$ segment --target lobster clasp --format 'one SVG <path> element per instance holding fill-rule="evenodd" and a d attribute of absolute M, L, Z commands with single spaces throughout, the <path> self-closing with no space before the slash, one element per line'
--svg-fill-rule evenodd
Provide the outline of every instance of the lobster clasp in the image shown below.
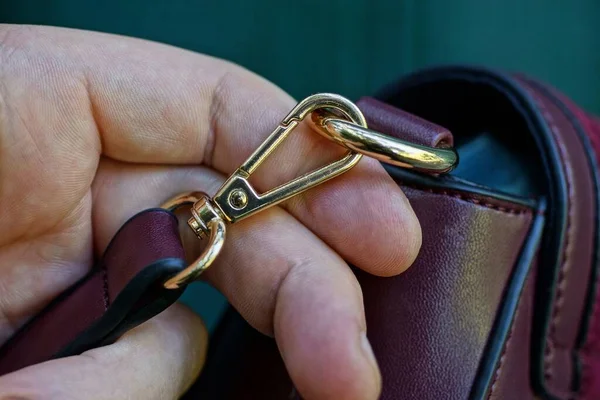
<path fill-rule="evenodd" d="M 192 205 L 191 210 L 192 216 L 188 221 L 189 226 L 199 238 L 208 237 L 208 243 L 201 256 L 186 268 L 165 282 L 164 287 L 171 289 L 179 288 L 193 281 L 210 266 L 222 249 L 226 234 L 226 222 L 232 223 L 279 203 L 341 174 L 355 166 L 363 156 L 351 149 L 340 159 L 261 194 L 256 191 L 249 182 L 250 176 L 259 166 L 306 116 L 318 109 L 326 109 L 334 115 L 340 116 L 358 126 L 366 127 L 366 120 L 356 105 L 341 96 L 330 94 L 318 94 L 307 98 L 296 106 L 281 122 L 261 145 L 225 182 L 212 199 L 200 192 L 186 193 L 166 202 L 162 207 L 172 211 L 183 205 Z"/>
<path fill-rule="evenodd" d="M 191 208 L 192 216 L 187 223 L 200 239 L 207 235 L 209 243 L 199 258 L 186 268 L 165 282 L 164 287 L 172 289 L 178 288 L 196 279 L 198 275 L 208 268 L 222 249 L 226 232 L 226 223 L 233 223 L 286 200 L 347 171 L 357 164 L 364 154 L 388 163 L 431 173 L 442 173 L 451 170 L 458 161 L 456 152 L 451 149 L 438 149 L 415 145 L 368 130 L 365 118 L 356 105 L 343 97 L 332 94 L 316 94 L 298 103 L 259 147 L 225 182 L 212 199 L 204 194 L 195 192 L 181 195 L 162 206 L 167 209 L 173 210 L 182 205 L 193 204 Z M 312 117 L 314 128 L 323 136 L 345 147 L 348 151 L 344 157 L 265 192 L 259 194 L 248 180 L 260 165 L 285 139 L 304 118 L 318 110 Z"/>
<path fill-rule="evenodd" d="M 214 203 L 218 206 L 220 213 L 227 221 L 232 222 L 245 218 L 263 209 L 277 204 L 341 174 L 355 166 L 363 155 L 351 150 L 342 158 L 318 169 L 301 176 L 261 194 L 254 189 L 248 180 L 250 176 L 258 167 L 282 142 L 307 115 L 318 109 L 326 109 L 340 115 L 354 124 L 366 127 L 366 120 L 356 105 L 343 97 L 332 94 L 319 94 L 308 97 L 298 104 L 281 122 L 262 144 L 227 180 L 213 198 Z"/>

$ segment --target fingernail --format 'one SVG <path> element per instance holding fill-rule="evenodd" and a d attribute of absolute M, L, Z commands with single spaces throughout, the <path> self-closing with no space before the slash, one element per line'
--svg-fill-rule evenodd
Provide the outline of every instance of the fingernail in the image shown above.
<path fill-rule="evenodd" d="M 381 377 L 375 355 L 368 339 L 366 335 L 366 332 L 362 332 L 360 342 L 361 340 L 361 347 L 364 354 L 371 364 L 376 377 L 378 392 L 382 391 L 381 390 Z"/>

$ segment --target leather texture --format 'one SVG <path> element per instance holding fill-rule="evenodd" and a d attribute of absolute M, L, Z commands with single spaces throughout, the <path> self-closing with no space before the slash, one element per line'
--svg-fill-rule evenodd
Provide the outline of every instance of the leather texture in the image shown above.
<path fill-rule="evenodd" d="M 529 209 L 501 207 L 491 199 L 481 202 L 464 193 L 441 192 L 403 187 L 417 215 L 423 229 L 423 244 L 417 261 L 404 275 L 388 279 L 383 279 L 358 272 L 364 295 L 369 337 L 381 368 L 383 379 L 382 399 L 397 399 L 400 392 L 407 399 L 464 399 L 468 397 L 505 288 L 531 225 L 533 211 Z"/>
<path fill-rule="evenodd" d="M 548 392 L 562 398 L 571 396 L 571 390 L 576 371 L 573 354 L 584 314 L 586 297 L 592 270 L 595 266 L 593 258 L 596 226 L 588 220 L 596 214 L 596 191 L 586 151 L 573 123 L 543 90 L 526 79 L 520 78 L 521 83 L 538 107 L 550 129 L 558 146 L 566 180 L 567 202 L 566 229 L 559 258 L 560 264 L 556 274 L 553 299 L 548 303 L 550 310 L 543 361 L 544 386 Z"/>
<path fill-rule="evenodd" d="M 453 147 L 453 137 L 450 131 L 440 126 L 397 108 L 389 105 L 372 97 L 363 97 L 357 101 L 357 105 L 363 113 L 368 122 L 368 126 L 373 129 L 404 140 L 409 142 L 432 147 Z"/>
<path fill-rule="evenodd" d="M 590 319 L 579 336 L 578 345 L 578 350 L 580 355 L 581 367 L 581 381 L 580 398 L 584 400 L 594 400 L 600 398 L 600 292 L 598 288 L 599 273 L 596 267 L 595 273 L 591 279 L 595 284 L 588 293 L 588 312 L 590 315 Z M 584 112 L 569 100 L 557 93 L 553 93 L 557 96 L 566 104 L 580 123 L 582 128 L 588 135 L 596 157 L 597 162 L 600 158 L 600 119 L 590 116 Z M 599 251 L 600 245 L 596 244 L 596 251 Z"/>
<path fill-rule="evenodd" d="M 478 368 L 478 361 L 483 351 L 506 285 L 531 225 L 534 210 L 521 204 L 508 208 L 504 201 L 451 190 L 445 191 L 403 186 L 405 192 L 414 208 L 423 229 L 423 246 L 415 265 L 404 274 L 393 278 L 380 278 L 357 272 L 363 290 L 367 317 L 368 335 L 381 368 L 384 388 L 381 399 L 467 399 Z M 297 395 L 289 378 L 273 380 L 268 376 L 279 376 L 284 368 L 272 339 L 252 340 L 252 334 L 236 326 L 239 336 L 232 332 L 233 326 L 225 327 L 226 337 L 220 331 L 212 345 L 213 357 L 209 357 L 206 370 L 187 398 L 210 399 L 287 399 Z M 224 355 L 233 344 L 251 342 L 233 358 L 227 359 Z M 214 379 L 221 375 L 227 375 L 226 383 Z M 272 361 L 264 366 L 265 359 Z"/>
<path fill-rule="evenodd" d="M 185 267 L 183 250 L 179 237 L 177 218 L 163 209 L 151 209 L 138 214 L 125 223 L 108 246 L 103 257 L 94 270 L 70 290 L 62 295 L 11 338 L 0 350 L 0 374 L 5 374 L 18 369 L 54 358 L 78 354 L 90 348 L 109 343 L 125 331 L 144 321 L 168 307 L 179 295 L 180 291 L 166 291 L 161 285 L 167 277 Z"/>
<path fill-rule="evenodd" d="M 589 313 L 584 304 L 594 286 L 592 274 L 597 268 L 596 243 L 598 200 L 595 178 L 590 172 L 597 170 L 586 133 L 581 131 L 569 112 L 556 101 L 548 98 L 547 92 L 542 87 L 520 77 L 516 80 L 506 75 L 477 68 L 458 67 L 437 69 L 419 73 L 388 90 L 388 97 L 397 105 L 407 105 L 410 112 L 415 112 L 415 105 L 428 117 L 438 123 L 445 121 L 466 131 L 472 126 L 481 126 L 496 129 L 505 128 L 496 135 L 508 137 L 515 154 L 522 154 L 520 159 L 533 161 L 523 169 L 523 174 L 537 165 L 542 165 L 537 181 L 537 189 L 531 192 L 548 200 L 547 226 L 542 239 L 536 283 L 532 347 L 531 382 L 537 395 L 546 398 L 571 398 L 579 393 L 579 356 L 572 339 L 582 335 Z M 569 342 L 557 352 L 565 363 L 559 367 L 564 374 L 551 378 L 550 359 L 551 338 L 562 325 L 558 321 L 564 317 L 571 324 Z M 510 102 L 521 120 L 527 122 L 527 131 L 519 132 L 519 121 L 504 110 L 509 126 L 496 123 L 495 128 L 487 110 L 502 107 L 500 98 Z M 436 98 L 444 95 L 471 107 L 474 113 L 473 120 L 467 119 L 450 105 L 448 112 L 436 115 Z M 565 276 L 571 274 L 578 283 L 567 290 Z M 534 144 L 526 153 L 522 147 L 529 137 L 534 139 Z M 571 296 L 573 300 L 565 317 L 564 299 Z M 488 356 L 481 361 L 482 365 L 500 362 Z M 579 264 L 574 272 L 569 270 L 572 262 Z M 583 243 L 576 243 L 578 237 Z M 578 250 L 572 252 L 572 245 Z M 513 130 L 505 130 L 512 125 Z M 472 97 L 478 101 L 469 101 Z M 580 237 L 580 228 L 584 233 Z"/>
<path fill-rule="evenodd" d="M 387 133 L 394 129 L 394 116 L 405 115 L 392 110 L 395 106 L 451 129 L 458 146 L 483 132 L 513 150 L 517 173 L 528 174 L 529 198 L 494 189 L 494 168 L 481 171 L 477 185 L 456 177 L 428 177 L 408 171 L 386 168 L 406 191 L 423 227 L 423 246 L 414 266 L 401 276 L 381 279 L 356 271 L 364 293 L 368 333 L 383 375 L 383 399 L 550 399 L 599 398 L 600 385 L 594 383 L 600 379 L 600 326 L 594 276 L 597 266 L 598 195 L 595 158 L 588 142 L 591 121 L 585 126 L 547 88 L 528 79 L 474 68 L 458 67 L 426 71 L 409 77 L 378 95 L 379 101 L 360 100 L 370 126 Z M 258 369 L 245 357 L 253 343 L 251 339 L 238 357 L 221 357 L 221 364 L 210 360 L 205 370 L 208 376 L 216 377 L 233 368 L 237 373 L 227 375 L 228 386 L 201 378 L 188 397 L 233 399 L 242 392 L 245 398 L 287 399 L 299 397 L 288 378 L 274 382 L 260 372 L 284 369 L 275 344 L 260 343 L 261 354 L 273 363 Z M 215 354 L 233 342 L 250 338 L 248 330 L 237 327 L 238 336 L 229 332 L 226 341 L 214 340 Z M 420 134 L 420 144 L 435 144 L 435 133 Z M 593 312 L 590 335 L 586 335 L 588 315 Z M 230 387 L 243 388 L 251 382 L 251 391 L 232 391 Z M 395 136 L 402 137 L 405 128 L 399 127 Z"/>
<path fill-rule="evenodd" d="M 530 361 L 530 351 L 535 289 L 535 274 L 531 273 L 528 277 L 523 291 L 521 295 L 514 319 L 499 362 L 495 370 L 492 383 L 488 388 L 487 399 L 492 400 L 518 399 L 523 400 L 535 400 L 535 395 L 531 386 L 529 372 L 531 368 Z"/>

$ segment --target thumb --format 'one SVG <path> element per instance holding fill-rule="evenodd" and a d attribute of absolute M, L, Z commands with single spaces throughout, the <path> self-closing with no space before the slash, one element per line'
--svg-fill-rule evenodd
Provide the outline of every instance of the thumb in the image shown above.
<path fill-rule="evenodd" d="M 80 355 L 41 363 L 0 377 L 0 398 L 39 399 L 98 399 L 176 399 L 184 393 L 197 377 L 205 361 L 208 334 L 200 318 L 190 310 L 181 304 L 175 304 L 164 312 L 129 332 L 112 345 L 90 350 Z"/>

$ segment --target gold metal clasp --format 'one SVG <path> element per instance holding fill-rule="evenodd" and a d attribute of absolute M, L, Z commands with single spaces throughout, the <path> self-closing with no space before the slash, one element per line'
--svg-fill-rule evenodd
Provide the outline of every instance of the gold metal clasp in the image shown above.
<path fill-rule="evenodd" d="M 249 216 L 263 209 L 277 204 L 343 173 L 350 169 L 358 163 L 362 155 L 352 150 L 345 156 L 338 160 L 283 184 L 264 193 L 260 194 L 252 187 L 248 180 L 250 176 L 259 166 L 306 116 L 318 109 L 326 109 L 340 113 L 355 124 L 366 128 L 366 122 L 360 110 L 350 101 L 340 96 L 331 94 L 319 94 L 308 97 L 301 102 L 283 119 L 279 125 L 262 144 L 227 180 L 213 198 L 214 202 L 219 208 L 222 214 L 230 223 Z"/>
<path fill-rule="evenodd" d="M 458 163 L 458 157 L 454 149 L 439 149 L 413 144 L 369 130 L 364 117 L 356 105 L 343 97 L 332 94 L 319 94 L 308 97 L 298 104 L 281 122 L 254 153 L 228 178 L 212 199 L 202 193 L 197 192 L 180 195 L 162 206 L 172 211 L 182 205 L 191 204 L 192 216 L 187 223 L 199 238 L 208 236 L 209 242 L 200 257 L 188 267 L 167 281 L 164 286 L 171 289 L 180 287 L 192 281 L 211 265 L 223 247 L 226 234 L 226 222 L 233 223 L 271 206 L 275 205 L 343 173 L 355 166 L 364 154 L 390 164 L 432 173 L 442 173 L 450 170 Z M 342 158 L 263 193 L 259 194 L 248 180 L 259 166 L 282 142 L 301 121 L 312 112 L 314 127 L 320 134 L 348 149 L 348 153 Z"/>
<path fill-rule="evenodd" d="M 210 266 L 219 254 L 224 244 L 226 236 L 226 227 L 225 223 L 221 218 L 217 217 L 210 219 L 204 227 L 200 228 L 195 225 L 197 221 L 194 213 L 196 208 L 200 208 L 204 204 L 210 204 L 210 198 L 205 194 L 201 192 L 193 192 L 180 195 L 168 201 L 162 205 L 162 208 L 172 212 L 185 205 L 191 205 L 193 217 L 188 221 L 188 224 L 200 238 L 199 232 L 207 232 L 209 240 L 202 254 L 190 265 L 169 279 L 164 283 L 164 287 L 168 289 L 177 289 L 186 284 L 194 280 Z"/>
<path fill-rule="evenodd" d="M 168 280 L 164 285 L 166 288 L 175 289 L 192 281 L 210 266 L 222 248 L 226 233 L 225 222 L 233 223 L 247 217 L 264 209 L 275 205 L 345 172 L 357 164 L 363 155 L 350 149 L 346 155 L 342 158 L 272 189 L 260 194 L 253 188 L 249 181 L 250 176 L 305 117 L 318 109 L 326 109 L 336 115 L 346 118 L 356 125 L 366 127 L 366 120 L 356 105 L 343 97 L 332 94 L 317 94 L 307 98 L 294 107 L 262 144 L 225 182 L 212 199 L 199 192 L 183 194 L 165 203 L 162 208 L 173 210 L 182 205 L 193 203 L 191 210 L 192 216 L 187 223 L 199 238 L 209 236 L 209 242 L 201 256 L 187 268 Z"/>

